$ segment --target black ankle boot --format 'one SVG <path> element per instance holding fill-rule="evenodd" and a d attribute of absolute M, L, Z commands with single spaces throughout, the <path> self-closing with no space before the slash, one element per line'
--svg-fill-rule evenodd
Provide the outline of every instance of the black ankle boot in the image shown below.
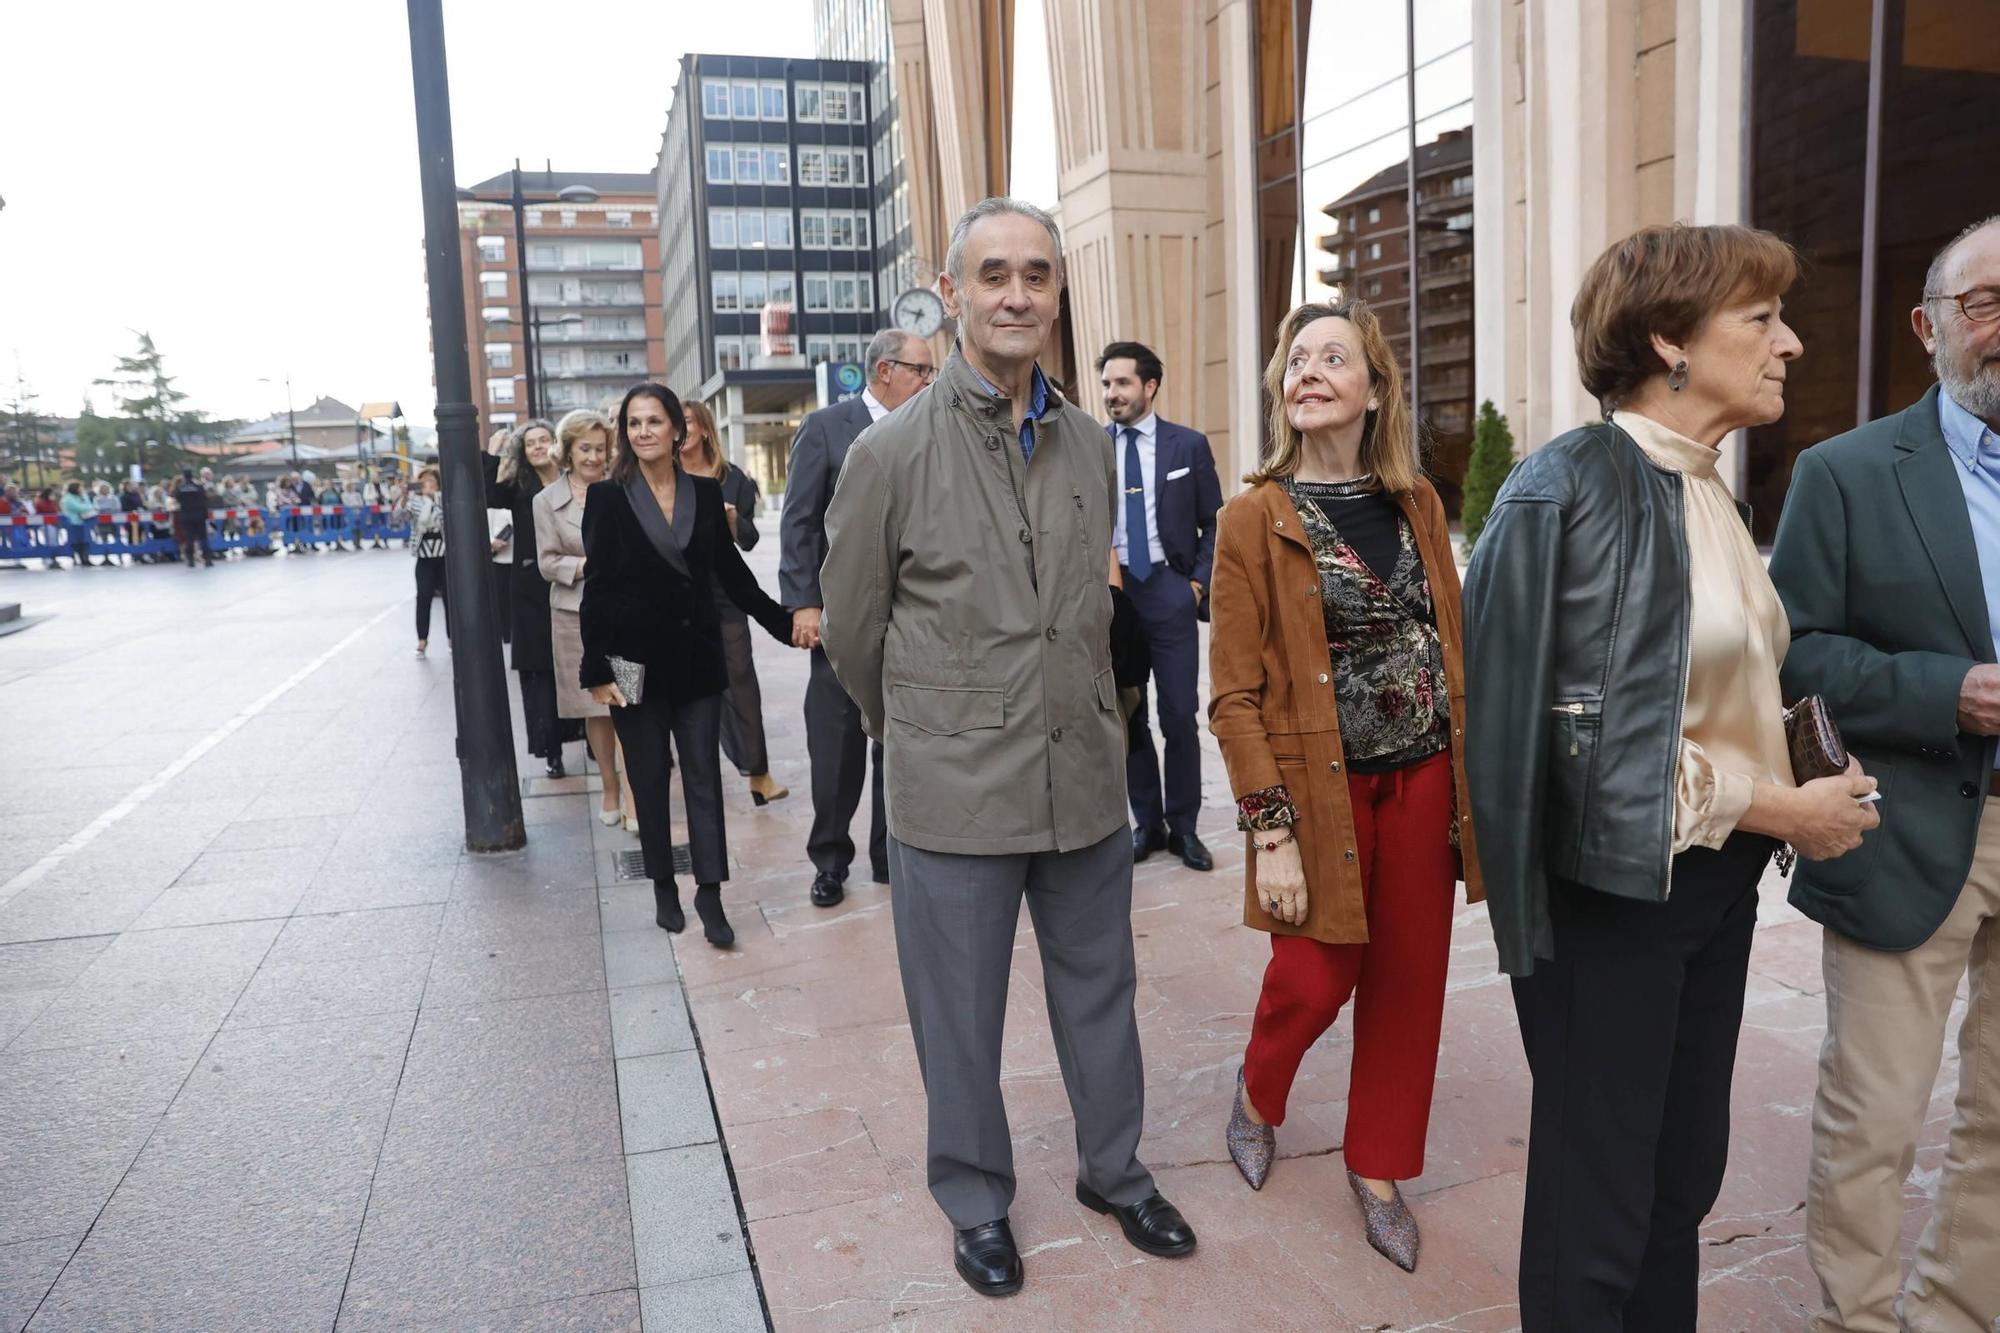
<path fill-rule="evenodd" d="M 703 924 L 705 938 L 713 945 L 719 948 L 731 948 L 735 939 L 734 933 L 724 913 L 720 900 L 720 889 L 718 884 L 699 884 L 695 897 L 695 908 Z"/>
<path fill-rule="evenodd" d="M 560 779 L 566 777 L 566 771 L 559 746 L 550 751 L 546 761 L 546 768 L 547 776 L 553 779 Z"/>
<path fill-rule="evenodd" d="M 656 924 L 671 933 L 680 933 L 685 927 L 685 916 L 678 897 L 678 888 L 674 880 L 654 880 L 654 891 L 656 903 Z"/>

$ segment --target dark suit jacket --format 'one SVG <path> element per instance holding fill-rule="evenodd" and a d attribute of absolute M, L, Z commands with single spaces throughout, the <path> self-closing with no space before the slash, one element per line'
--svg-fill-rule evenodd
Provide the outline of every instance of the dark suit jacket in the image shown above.
<path fill-rule="evenodd" d="M 728 685 L 715 592 L 717 586 L 776 638 L 790 645 L 790 616 L 761 589 L 729 537 L 720 486 L 712 479 L 681 474 L 670 541 L 678 542 L 678 564 L 663 554 L 643 523 L 625 486 L 610 480 L 594 483 L 587 493 L 583 529 L 587 568 L 579 616 L 584 652 L 579 681 L 586 688 L 613 680 L 607 656 L 617 655 L 647 666 L 646 691 L 663 691 L 678 703 L 721 693 Z"/>
<path fill-rule="evenodd" d="M 1209 442 L 1204 434 L 1161 418 L 1156 421 L 1154 475 L 1156 524 L 1169 567 L 1184 578 L 1201 583 L 1204 591 L 1199 617 L 1208 619 L 1207 590 L 1211 585 L 1217 514 L 1222 504 L 1220 483 Z M 1107 426 L 1116 458 L 1122 458 L 1123 442 L 1116 426 Z"/>
<path fill-rule="evenodd" d="M 488 508 L 508 509 L 512 514 L 513 570 L 506 588 L 513 670 L 520 671 L 552 671 L 554 666 L 548 584 L 540 574 L 534 538 L 533 501 L 540 488 L 539 480 L 531 471 L 502 483 L 498 478 L 499 458 L 491 453 L 481 454 Z"/>
<path fill-rule="evenodd" d="M 826 554 L 825 514 L 850 445 L 872 423 L 867 404 L 858 396 L 809 413 L 794 440 L 789 466 L 781 524 L 780 598 L 788 608 L 821 607 L 820 573 Z"/>
<path fill-rule="evenodd" d="M 1789 900 L 1807 916 L 1872 948 L 1907 951 L 1928 939 L 1952 908 L 1968 874 L 1994 762 L 1995 738 L 1961 734 L 1956 719 L 1960 688 L 1970 668 L 1995 656 L 1973 530 L 1954 461 L 1941 433 L 1935 387 L 1912 407 L 1817 445 L 1798 456 L 1769 569 L 1788 613 L 1793 640 L 1781 672 L 1787 699 L 1819 692 L 1851 750 L 1881 785 L 1880 827 L 1864 835 L 1861 848 L 1832 861 L 1799 863 Z"/>

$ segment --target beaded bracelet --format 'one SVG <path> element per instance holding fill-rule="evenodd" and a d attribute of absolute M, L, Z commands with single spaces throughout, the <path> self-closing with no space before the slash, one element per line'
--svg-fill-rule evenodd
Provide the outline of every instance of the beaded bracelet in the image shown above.
<path fill-rule="evenodd" d="M 1283 845 L 1296 841 L 1296 834 L 1295 829 L 1288 828 L 1284 837 L 1271 841 L 1261 842 L 1255 845 L 1264 852 L 1273 852 Z"/>

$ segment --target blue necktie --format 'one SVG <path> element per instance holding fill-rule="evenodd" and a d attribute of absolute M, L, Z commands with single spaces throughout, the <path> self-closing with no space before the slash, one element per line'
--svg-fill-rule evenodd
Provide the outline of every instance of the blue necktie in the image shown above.
<path fill-rule="evenodd" d="M 1124 430 L 1125 513 L 1128 551 L 1127 565 L 1136 579 L 1143 581 L 1149 578 L 1152 571 L 1149 536 L 1146 519 L 1145 483 L 1138 445 L 1139 434 L 1136 428 L 1128 426 Z"/>

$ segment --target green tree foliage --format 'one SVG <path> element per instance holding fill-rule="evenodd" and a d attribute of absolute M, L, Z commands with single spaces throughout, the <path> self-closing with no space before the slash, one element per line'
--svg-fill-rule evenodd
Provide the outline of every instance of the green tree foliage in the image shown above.
<path fill-rule="evenodd" d="M 96 380 L 95 384 L 111 389 L 120 417 L 108 420 L 112 442 L 124 438 L 131 446 L 129 461 L 138 462 L 148 477 L 201 461 L 182 447 L 187 444 L 213 442 L 224 438 L 240 423 L 213 419 L 205 412 L 187 407 L 188 395 L 176 387 L 176 377 L 165 372 L 164 358 L 148 332 L 135 330 L 137 349 L 133 354 L 119 358 L 113 375 Z M 83 426 L 79 423 L 79 444 Z"/>
<path fill-rule="evenodd" d="M 1499 413 L 1490 400 L 1481 403 L 1475 428 L 1463 490 L 1461 517 L 1465 553 L 1470 555 L 1489 515 L 1496 495 L 1515 464 L 1514 443 L 1506 418 Z"/>

